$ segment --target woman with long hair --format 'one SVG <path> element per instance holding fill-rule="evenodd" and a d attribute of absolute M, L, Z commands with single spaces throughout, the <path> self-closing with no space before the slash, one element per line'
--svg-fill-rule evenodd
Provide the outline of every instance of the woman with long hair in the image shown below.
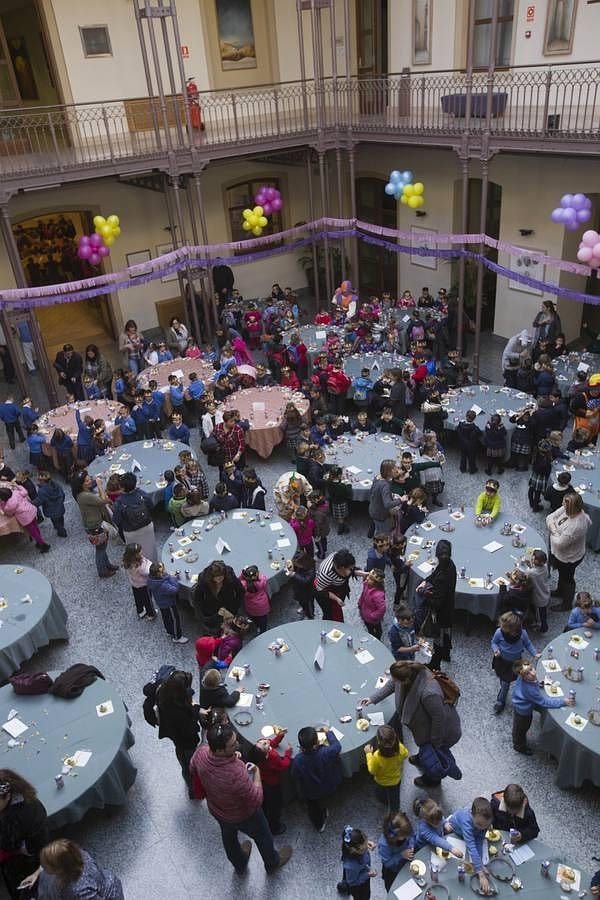
<path fill-rule="evenodd" d="M 213 560 L 203 571 L 199 576 L 194 595 L 194 607 L 200 623 L 199 627 L 201 634 L 219 635 L 223 619 L 219 611 L 222 607 L 235 615 L 241 607 L 244 597 L 244 590 L 234 571 L 231 567 L 224 564 L 222 560 Z"/>
<path fill-rule="evenodd" d="M 41 867 L 23 883 L 25 887 L 32 887 L 37 884 L 36 900 L 92 900 L 125 900 L 120 879 L 111 871 L 101 869 L 91 855 L 69 839 L 57 839 L 44 847 L 40 855 Z"/>
<path fill-rule="evenodd" d="M 192 702 L 192 673 L 176 670 L 161 684 L 156 693 L 155 699 L 158 712 L 159 739 L 168 738 L 173 742 L 177 758 L 181 767 L 182 776 L 188 788 L 188 794 L 193 800 L 191 777 L 189 771 L 190 760 L 199 742 L 199 705 Z"/>
<path fill-rule="evenodd" d="M 457 574 L 455 565 L 451 557 L 453 545 L 447 540 L 441 539 L 437 544 L 435 552 L 438 564 L 428 577 L 418 585 L 416 589 L 418 596 L 415 620 L 417 631 L 420 631 L 427 618 L 430 622 L 430 632 L 434 639 L 433 654 L 429 666 L 432 670 L 439 669 L 442 660 L 450 661 L 451 637 L 454 611 Z"/>
<path fill-rule="evenodd" d="M 11 769 L 0 769 L 0 870 L 10 897 L 14 900 L 28 896 L 20 887 L 23 881 L 38 869 L 40 861 L 40 852 L 49 839 L 46 809 L 37 798 L 37 792 L 31 784 Z"/>
<path fill-rule="evenodd" d="M 112 387 L 113 370 L 109 361 L 99 350 L 96 344 L 88 344 L 85 350 L 84 359 L 84 373 L 96 381 L 106 399 L 113 400 Z"/>

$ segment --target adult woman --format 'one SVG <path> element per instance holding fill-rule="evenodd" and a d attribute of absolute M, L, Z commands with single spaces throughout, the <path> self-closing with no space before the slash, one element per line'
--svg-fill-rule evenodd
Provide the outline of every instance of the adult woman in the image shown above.
<path fill-rule="evenodd" d="M 534 346 L 541 340 L 553 342 L 558 334 L 562 331 L 562 324 L 553 302 L 549 300 L 544 300 L 539 311 L 533 321 L 534 333 Z"/>
<path fill-rule="evenodd" d="M 352 553 L 346 549 L 342 549 L 326 557 L 321 563 L 315 579 L 315 597 L 322 610 L 324 619 L 342 622 L 344 621 L 343 612 L 345 600 L 350 594 L 349 584 L 350 577 L 364 577 L 367 573 L 356 568 L 356 560 Z"/>
<path fill-rule="evenodd" d="M 459 780 L 462 776 L 450 749 L 461 739 L 461 723 L 455 706 L 459 695 L 458 688 L 443 673 L 433 673 L 421 663 L 409 661 L 396 661 L 390 667 L 391 679 L 369 697 L 362 700 L 363 705 L 375 704 L 394 693 L 396 704 L 396 722 L 394 726 L 399 731 L 397 722 L 408 726 L 419 749 L 416 755 L 410 757 L 408 761 L 422 769 L 423 775 L 413 780 L 415 785 L 422 787 L 438 785 L 446 775 Z"/>
<path fill-rule="evenodd" d="M 37 900 L 93 900 L 124 900 L 124 896 L 121 881 L 115 874 L 108 870 L 101 870 L 91 855 L 69 839 L 59 839 L 48 844 L 40 854 L 41 867 L 29 878 L 25 880 L 25 886 L 31 887 L 37 882 Z"/>
<path fill-rule="evenodd" d="M 188 794 L 193 800 L 191 777 L 189 771 L 190 760 L 199 742 L 199 704 L 192 704 L 192 673 L 176 670 L 164 681 L 160 684 L 155 696 L 155 701 L 158 708 L 159 739 L 168 738 L 174 743 L 176 755 L 181 767 L 182 776 L 188 788 Z"/>
<path fill-rule="evenodd" d="M 125 324 L 123 332 L 119 335 L 119 351 L 124 355 L 124 367 L 130 369 L 135 376 L 140 372 L 144 365 L 143 353 L 144 351 L 144 337 L 141 331 L 138 331 L 137 325 L 134 320 L 128 320 Z"/>
<path fill-rule="evenodd" d="M 392 521 L 391 516 L 392 510 L 400 505 L 398 498 L 392 493 L 390 483 L 397 471 L 397 465 L 394 460 L 386 459 L 381 462 L 380 469 L 380 477 L 374 480 L 370 492 L 368 512 L 371 519 L 370 536 L 376 533 L 387 533 L 391 530 Z"/>
<path fill-rule="evenodd" d="M 118 570 L 118 566 L 113 565 L 108 558 L 107 551 L 108 534 L 102 526 L 104 522 L 110 522 L 109 507 L 111 502 L 104 490 L 100 477 L 95 478 L 96 492 L 94 488 L 94 481 L 85 469 L 76 475 L 73 481 L 72 488 L 73 495 L 79 507 L 84 527 L 88 535 L 90 542 L 95 547 L 95 558 L 98 575 L 102 578 L 112 577 Z"/>
<path fill-rule="evenodd" d="M 559 597 L 561 602 L 552 609 L 559 610 L 571 610 L 575 592 L 575 570 L 584 558 L 587 532 L 592 520 L 584 510 L 582 497 L 576 492 L 563 497 L 562 505 L 554 512 L 549 514 L 546 519 L 550 537 L 551 565 L 557 569 L 559 575 L 557 588 L 552 592 L 552 596 Z"/>
<path fill-rule="evenodd" d="M 106 357 L 101 353 L 95 344 L 90 344 L 85 348 L 84 365 L 84 373 L 93 378 L 101 389 L 105 398 L 113 400 L 112 387 L 113 370 L 110 363 Z"/>
<path fill-rule="evenodd" d="M 442 660 L 450 661 L 451 637 L 455 600 L 455 594 L 457 574 L 455 565 L 451 558 L 452 545 L 449 541 L 442 539 L 437 544 L 435 552 L 437 563 L 436 567 L 426 580 L 422 581 L 416 588 L 418 596 L 415 623 L 418 632 L 422 627 L 429 614 L 430 629 L 434 642 L 434 650 L 429 666 L 433 670 L 438 669 Z"/>
<path fill-rule="evenodd" d="M 18 774 L 9 769 L 0 769 L 0 868 L 11 899 L 27 897 L 18 889 L 22 881 L 39 867 L 39 854 L 49 839 L 46 810 L 38 799 L 35 788 Z"/>
<path fill-rule="evenodd" d="M 238 611 L 244 598 L 244 590 L 233 569 L 225 564 L 220 560 L 215 560 L 208 565 L 199 576 L 194 595 L 194 606 L 200 622 L 200 634 L 219 635 L 223 617 L 218 613 L 221 608 L 228 609 L 234 616 Z"/>
<path fill-rule="evenodd" d="M 189 331 L 182 322 L 175 316 L 171 318 L 167 332 L 167 343 L 169 348 L 173 354 L 174 358 L 185 356 L 188 344 Z"/>

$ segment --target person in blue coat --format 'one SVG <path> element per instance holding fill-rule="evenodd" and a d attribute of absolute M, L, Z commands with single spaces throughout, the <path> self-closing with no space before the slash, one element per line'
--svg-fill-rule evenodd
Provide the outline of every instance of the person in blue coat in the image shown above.
<path fill-rule="evenodd" d="M 369 841 L 365 833 L 360 829 L 354 828 L 350 825 L 346 825 L 343 831 L 341 859 L 343 867 L 343 877 L 342 882 L 338 884 L 338 892 L 347 893 L 355 900 L 370 900 L 370 881 L 376 874 L 372 868 L 370 851 L 375 845 Z"/>
<path fill-rule="evenodd" d="M 298 741 L 301 752 L 294 757 L 292 763 L 292 776 L 298 785 L 300 794 L 306 802 L 310 820 L 320 834 L 324 831 L 328 815 L 327 800 L 339 786 L 342 780 L 342 773 L 339 760 L 342 746 L 328 725 L 322 728 L 326 737 L 326 744 L 320 744 L 316 729 L 310 725 L 298 731 Z"/>
<path fill-rule="evenodd" d="M 493 820 L 493 811 L 490 801 L 483 797 L 476 797 L 471 806 L 462 808 L 453 813 L 445 822 L 444 829 L 446 833 L 453 833 L 464 840 L 476 874 L 479 876 L 479 884 L 481 891 L 487 893 L 490 889 L 490 882 L 483 861 L 483 848 L 486 831 L 491 827 Z"/>
<path fill-rule="evenodd" d="M 124 444 L 134 442 L 137 438 L 137 427 L 135 421 L 129 413 L 116 415 L 115 424 L 120 427 L 122 439 Z"/>
<path fill-rule="evenodd" d="M 9 396 L 6 401 L 0 404 L 0 420 L 4 421 L 10 448 L 15 450 L 15 432 L 16 432 L 22 444 L 26 439 L 22 429 L 20 420 L 21 412 L 20 407 L 15 403 L 13 398 Z"/>
<path fill-rule="evenodd" d="M 180 412 L 173 412 L 171 419 L 171 424 L 168 430 L 168 437 L 172 440 L 177 440 L 189 446 L 190 442 L 190 430 L 182 421 L 182 416 Z"/>
<path fill-rule="evenodd" d="M 147 437 L 147 419 L 144 407 L 144 395 L 141 393 L 137 393 L 135 397 L 135 403 L 131 410 L 131 417 L 135 423 L 136 429 L 136 440 L 142 440 Z"/>
<path fill-rule="evenodd" d="M 600 630 L 600 606 L 595 605 L 589 592 L 585 591 L 581 591 L 576 594 L 573 608 L 571 611 L 567 624 L 567 630 L 571 630 L 583 627 L 587 629 Z"/>
<path fill-rule="evenodd" d="M 533 751 L 527 744 L 526 739 L 527 733 L 531 725 L 534 708 L 560 708 L 566 706 L 573 706 L 575 701 L 570 698 L 548 696 L 538 683 L 535 667 L 522 662 L 514 664 L 518 675 L 513 692 L 512 702 L 513 710 L 513 724 L 512 733 L 513 747 L 517 752 L 532 756 Z"/>
<path fill-rule="evenodd" d="M 46 467 L 46 458 L 42 450 L 43 446 L 46 442 L 46 436 L 40 433 L 37 425 L 33 422 L 28 431 L 27 442 L 29 449 L 29 464 L 41 470 Z"/>
<path fill-rule="evenodd" d="M 82 418 L 79 409 L 75 409 L 75 416 L 78 429 L 77 442 L 77 458 L 87 463 L 91 462 L 94 458 L 94 452 L 92 440 L 93 438 L 94 422 L 91 416 L 87 415 Z"/>
<path fill-rule="evenodd" d="M 44 516 L 50 519 L 56 531 L 58 536 L 65 538 L 67 534 L 64 523 L 65 509 L 65 493 L 61 486 L 51 478 L 51 474 L 47 471 L 40 471 L 38 477 L 38 486 L 37 495 L 33 502 L 37 507 L 42 509 Z"/>
<path fill-rule="evenodd" d="M 162 403 L 165 397 L 161 393 L 161 404 L 154 398 L 152 390 L 148 388 L 143 393 L 142 409 L 146 420 L 147 436 L 154 439 L 161 439 L 161 415 Z"/>
<path fill-rule="evenodd" d="M 148 587 L 153 597 L 156 606 L 160 611 L 165 629 L 175 643 L 187 643 L 189 639 L 182 634 L 181 624 L 176 601 L 179 585 L 176 576 L 167 573 L 162 563 L 152 563 L 149 570 Z"/>
<path fill-rule="evenodd" d="M 21 411 L 21 416 L 23 425 L 27 430 L 39 417 L 39 409 L 33 408 L 31 399 L 29 397 L 25 397 L 22 402 Z"/>
<path fill-rule="evenodd" d="M 505 706 L 511 683 L 515 680 L 514 663 L 521 659 L 525 651 L 537 660 L 540 655 L 531 641 L 526 630 L 522 626 L 522 617 L 514 612 L 510 611 L 502 614 L 498 622 L 499 626 L 492 637 L 491 644 L 493 655 L 492 667 L 500 681 L 500 687 L 494 707 L 495 714 L 501 713 Z"/>
<path fill-rule="evenodd" d="M 65 480 L 68 482 L 73 464 L 73 439 L 61 429 L 56 428 L 49 443 L 56 453 L 58 463 L 58 467 Z"/>

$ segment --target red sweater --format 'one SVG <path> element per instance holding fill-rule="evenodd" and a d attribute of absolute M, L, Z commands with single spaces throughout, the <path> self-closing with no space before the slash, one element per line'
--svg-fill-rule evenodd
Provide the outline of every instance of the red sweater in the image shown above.
<path fill-rule="evenodd" d="M 292 752 L 291 748 L 286 749 L 283 756 L 280 756 L 275 748 L 280 744 L 284 736 L 283 731 L 276 736 L 269 739 L 270 749 L 265 760 L 258 765 L 263 783 L 270 785 L 276 785 L 280 783 L 283 772 L 290 768 Z"/>
<path fill-rule="evenodd" d="M 351 379 L 346 376 L 342 371 L 329 371 L 327 378 L 327 387 L 328 391 L 337 395 L 345 395 L 351 383 Z"/>
<path fill-rule="evenodd" d="M 214 755 L 206 744 L 202 744 L 196 750 L 190 762 L 190 772 L 199 778 L 205 793 L 209 810 L 216 818 L 228 822 L 239 822 L 248 818 L 262 805 L 263 795 L 262 787 L 255 785 L 252 778 L 250 778 L 244 762 L 236 756 L 223 757 Z"/>

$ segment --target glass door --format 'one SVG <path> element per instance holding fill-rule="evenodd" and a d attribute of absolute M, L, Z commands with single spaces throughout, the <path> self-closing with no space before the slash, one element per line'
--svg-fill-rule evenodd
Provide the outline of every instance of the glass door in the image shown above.
<path fill-rule="evenodd" d="M 380 76 L 387 74 L 387 0 L 356 0 L 357 46 L 357 55 L 360 101 L 360 111 L 362 115 L 373 115 L 382 112 L 387 104 L 387 91 L 385 79 Z"/>

